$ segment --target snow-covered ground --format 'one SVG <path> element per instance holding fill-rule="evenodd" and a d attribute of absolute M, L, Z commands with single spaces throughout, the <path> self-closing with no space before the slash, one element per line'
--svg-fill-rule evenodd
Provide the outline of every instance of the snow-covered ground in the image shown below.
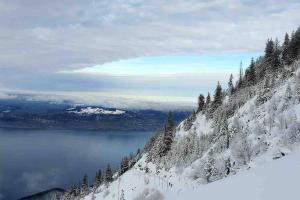
<path fill-rule="evenodd" d="M 296 73 L 292 74 L 289 78 L 274 80 L 273 87 L 269 88 L 259 85 L 240 92 L 239 95 L 245 95 L 245 98 L 238 96 L 233 99 L 227 100 L 220 107 L 220 112 L 212 118 L 207 118 L 204 113 L 196 114 L 191 123 L 187 126 L 188 119 L 177 126 L 174 132 L 175 136 L 171 148 L 166 155 L 161 157 L 157 155 L 156 144 L 142 156 L 132 168 L 107 185 L 103 184 L 93 192 L 86 196 L 84 200 L 177 200 L 186 199 L 190 200 L 207 199 L 212 200 L 216 199 L 271 200 L 287 199 L 292 200 L 300 199 L 298 193 L 300 174 L 300 69 L 298 64 Z M 230 116 L 224 120 L 221 113 L 229 107 L 237 104 L 239 105 Z M 227 133 L 229 137 L 230 145 L 225 146 Z M 222 134 L 224 130 L 226 124 L 227 130 L 226 134 Z M 210 173 L 206 171 L 210 166 Z"/>
<path fill-rule="evenodd" d="M 168 191 L 164 194 L 166 199 L 173 200 L 180 200 L 185 199 L 191 200 L 202 199 L 217 200 L 221 199 L 240 200 L 281 200 L 285 199 L 292 200 L 297 200 L 300 198 L 299 189 L 300 171 L 299 173 L 300 165 L 300 149 L 297 149 L 296 151 L 287 156 L 246 171 L 210 184 L 204 185 L 191 189 L 187 189 L 175 192 L 173 191 Z"/>
<path fill-rule="evenodd" d="M 100 114 L 109 115 L 120 115 L 125 113 L 125 111 L 116 109 L 115 111 L 106 110 L 102 108 L 97 108 L 88 107 L 84 108 L 80 108 L 82 109 L 79 111 L 74 110 L 70 109 L 69 108 L 68 112 L 77 114 L 82 115 Z"/>
<path fill-rule="evenodd" d="M 181 200 L 185 199 L 192 200 L 204 199 L 215 200 L 223 199 L 238 200 L 283 200 L 281 199 L 295 200 L 299 199 L 299 185 L 300 175 L 299 171 L 300 167 L 300 148 L 284 157 L 254 168 L 251 168 L 239 174 L 205 185 L 199 185 L 190 183 L 182 177 L 170 177 L 170 173 L 163 173 L 159 175 L 148 174 L 140 170 L 138 165 L 143 162 L 143 159 L 132 169 L 127 172 L 115 181 L 107 188 L 103 186 L 100 188 L 101 192 L 94 195 L 97 200 L 115 200 L 121 199 L 122 193 L 124 193 L 124 199 L 131 200 Z M 156 169 L 152 164 L 148 165 L 150 171 Z M 92 199 L 92 193 L 84 199 L 88 200 Z"/>

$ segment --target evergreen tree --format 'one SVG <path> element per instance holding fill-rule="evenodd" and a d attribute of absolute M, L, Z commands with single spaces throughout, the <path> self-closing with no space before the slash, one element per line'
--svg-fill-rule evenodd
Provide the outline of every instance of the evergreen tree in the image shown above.
<path fill-rule="evenodd" d="M 228 86 L 228 92 L 230 95 L 234 93 L 233 79 L 233 75 L 231 74 L 229 79 Z"/>
<path fill-rule="evenodd" d="M 300 73 L 298 73 L 296 77 L 296 81 L 295 92 L 296 102 L 300 103 Z"/>
<path fill-rule="evenodd" d="M 228 149 L 230 144 L 230 131 L 229 131 L 227 118 L 225 114 L 222 114 L 222 118 L 220 126 L 220 134 L 225 136 L 226 140 L 226 144 L 225 145 L 226 149 Z"/>
<path fill-rule="evenodd" d="M 197 113 L 201 112 L 202 111 L 203 111 L 205 104 L 205 98 L 201 93 L 198 98 L 198 106 Z"/>
<path fill-rule="evenodd" d="M 248 82 L 249 85 L 254 85 L 256 81 L 256 76 L 255 67 L 254 60 L 252 57 L 251 62 L 249 69 Z"/>
<path fill-rule="evenodd" d="M 205 109 L 208 110 L 210 106 L 211 100 L 210 93 L 208 92 L 205 103 Z"/>
<path fill-rule="evenodd" d="M 281 62 L 280 57 L 281 52 L 280 52 L 278 39 L 276 39 L 275 42 L 274 50 L 272 60 L 272 72 L 276 73 L 281 66 Z"/>
<path fill-rule="evenodd" d="M 96 173 L 94 184 L 95 189 L 96 188 L 100 186 L 102 182 L 102 174 L 101 170 L 97 170 L 99 171 L 97 172 Z"/>
<path fill-rule="evenodd" d="M 192 114 L 185 120 L 184 121 L 184 130 L 186 131 L 190 130 L 191 126 L 192 126 L 194 121 L 195 121 L 196 117 L 196 112 L 193 110 Z"/>
<path fill-rule="evenodd" d="M 106 184 L 112 182 L 113 180 L 113 173 L 111 168 L 109 164 L 108 163 L 105 173 L 105 182 Z"/>
<path fill-rule="evenodd" d="M 268 39 L 266 44 L 265 51 L 265 58 L 267 62 L 271 63 L 273 57 L 274 51 L 274 43 L 272 39 Z"/>
<path fill-rule="evenodd" d="M 230 173 L 231 171 L 231 165 L 230 158 L 229 158 L 225 160 L 225 174 L 227 177 Z"/>
<path fill-rule="evenodd" d="M 164 126 L 164 130 L 162 143 L 160 148 L 160 152 L 159 153 L 160 157 L 164 156 L 170 150 L 172 142 L 173 142 L 173 125 L 172 114 L 170 111 L 167 116 L 167 118 L 166 122 Z"/>
<path fill-rule="evenodd" d="M 129 160 L 126 155 L 122 160 L 121 162 L 120 171 L 120 175 L 121 175 L 126 172 L 129 168 Z"/>
<path fill-rule="evenodd" d="M 285 37 L 282 49 L 282 55 L 283 63 L 285 64 L 289 64 L 289 56 L 288 49 L 290 41 L 288 33 L 287 34 L 286 32 Z"/>
<path fill-rule="evenodd" d="M 294 34 L 292 34 L 292 35 L 288 50 L 290 61 L 289 59 L 289 64 L 290 64 L 298 58 L 300 54 L 300 26 Z"/>
<path fill-rule="evenodd" d="M 213 151 L 211 151 L 213 150 L 209 151 L 207 160 L 205 164 L 204 170 L 205 176 L 207 183 L 211 182 L 212 177 L 214 177 L 217 173 L 217 171 L 215 167 L 215 158 L 214 160 L 212 153 L 213 155 Z"/>
<path fill-rule="evenodd" d="M 213 103 L 216 108 L 220 105 L 222 104 L 222 88 L 219 82 L 218 81 L 214 96 L 214 100 Z"/>
<path fill-rule="evenodd" d="M 243 85 L 243 72 L 242 61 L 240 64 L 239 77 L 238 84 L 238 88 L 241 88 Z"/>
<path fill-rule="evenodd" d="M 82 188 L 82 193 L 85 195 L 89 193 L 89 186 L 88 177 L 86 173 L 83 178 L 82 183 L 81 190 Z"/>

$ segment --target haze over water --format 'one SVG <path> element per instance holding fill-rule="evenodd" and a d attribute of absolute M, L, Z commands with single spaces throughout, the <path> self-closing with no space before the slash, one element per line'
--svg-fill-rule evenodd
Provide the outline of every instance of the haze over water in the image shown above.
<path fill-rule="evenodd" d="M 145 143 L 152 134 L 152 132 L 116 132 L 82 131 L 32 130 L 6 130 L 0 129 L 0 199 L 14 199 L 18 198 L 55 187 L 66 187 L 73 183 L 78 183 L 86 172 L 87 173 L 91 184 L 93 182 L 95 174 L 98 169 L 104 169 L 109 162 L 114 168 L 118 167 L 121 159 L 124 155 L 129 155 L 131 151 L 135 153 L 138 148 L 142 148 Z"/>

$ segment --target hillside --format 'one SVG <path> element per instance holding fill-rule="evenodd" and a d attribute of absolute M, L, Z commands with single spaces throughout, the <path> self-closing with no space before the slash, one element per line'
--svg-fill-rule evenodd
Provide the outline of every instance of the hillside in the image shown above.
<path fill-rule="evenodd" d="M 87 179 L 78 187 L 72 187 L 65 196 L 66 199 L 106 200 L 121 199 L 139 200 L 186 199 L 197 199 L 201 196 L 217 200 L 219 196 L 239 199 L 243 195 L 250 199 L 278 199 L 283 195 L 277 195 L 280 191 L 289 192 L 295 188 L 295 182 L 299 176 L 297 169 L 299 150 L 292 155 L 284 159 L 276 160 L 298 149 L 300 140 L 300 63 L 298 59 L 300 55 L 300 27 L 290 41 L 285 41 L 282 46 L 272 40 L 268 40 L 264 56 L 252 61 L 244 74 L 242 68 L 239 79 L 234 86 L 230 77 L 227 90 L 223 90 L 218 82 L 213 98 L 200 95 L 198 109 L 175 128 L 173 124 L 171 114 L 169 114 L 164 126 L 164 130 L 153 137 L 145 147 L 144 151 L 128 158 L 123 159 L 119 170 L 113 176 L 109 167 L 103 175 L 97 175 L 94 187 L 89 187 Z M 296 199 L 295 190 L 285 196 L 289 199 Z M 246 186 L 248 187 L 250 195 L 246 195 Z M 282 181 L 288 181 L 278 185 Z M 257 184 L 253 188 L 252 184 Z"/>
<path fill-rule="evenodd" d="M 28 100 L 21 97 L 14 99 L 0 99 L 0 128 L 29 129 L 48 129 L 71 130 L 79 129 L 80 130 L 91 130 L 114 131 L 152 131 L 161 128 L 166 111 L 146 109 L 123 109 L 109 108 L 93 105 L 77 105 L 71 102 L 58 102 L 35 100 Z M 184 110 L 176 110 L 174 113 L 174 121 L 179 122 L 189 115 L 190 111 Z"/>

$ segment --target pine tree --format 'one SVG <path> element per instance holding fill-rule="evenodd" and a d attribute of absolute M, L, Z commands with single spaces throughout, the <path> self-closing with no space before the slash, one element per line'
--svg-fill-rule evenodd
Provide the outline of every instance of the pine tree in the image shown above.
<path fill-rule="evenodd" d="M 292 92 L 290 84 L 288 84 L 286 89 L 285 96 L 289 101 L 292 97 Z"/>
<path fill-rule="evenodd" d="M 238 84 L 238 88 L 241 88 L 243 85 L 243 72 L 242 61 L 240 64 L 239 77 Z"/>
<path fill-rule="evenodd" d="M 223 104 L 222 103 L 222 88 L 219 82 L 218 81 L 214 96 L 213 106 L 215 110 L 219 105 Z"/>
<path fill-rule="evenodd" d="M 275 42 L 274 50 L 272 60 L 272 72 L 276 73 L 281 66 L 281 62 L 280 57 L 281 52 L 280 52 L 278 39 L 276 39 Z"/>
<path fill-rule="evenodd" d="M 201 93 L 198 98 L 198 106 L 197 113 L 201 112 L 202 111 L 203 111 L 205 104 L 205 98 Z"/>
<path fill-rule="evenodd" d="M 163 138 L 159 153 L 160 157 L 164 156 L 170 150 L 172 142 L 173 142 L 173 125 L 172 114 L 170 111 L 167 115 L 167 119 L 165 125 L 164 124 L 164 129 Z"/>
<path fill-rule="evenodd" d="M 184 130 L 186 131 L 190 130 L 191 126 L 192 126 L 194 121 L 195 121 L 196 117 L 196 112 L 193 110 L 192 114 L 185 120 L 184 121 Z"/>
<path fill-rule="evenodd" d="M 109 164 L 108 163 L 105 173 L 105 183 L 107 184 L 111 182 L 112 182 L 113 178 L 113 173 L 111 168 Z"/>
<path fill-rule="evenodd" d="M 286 32 L 285 37 L 282 49 L 282 57 L 284 64 L 289 64 L 290 60 L 289 62 L 289 56 L 288 49 L 290 41 L 288 33 L 287 34 Z"/>
<path fill-rule="evenodd" d="M 102 174 L 101 170 L 97 170 L 99 171 L 97 172 L 96 173 L 94 184 L 95 188 L 99 187 L 101 185 L 102 181 Z"/>
<path fill-rule="evenodd" d="M 89 193 L 89 186 L 88 177 L 86 173 L 83 178 L 82 184 L 81 189 L 82 187 L 82 193 L 85 195 Z"/>
<path fill-rule="evenodd" d="M 250 67 L 249 66 L 248 80 L 248 84 L 250 85 L 254 85 L 256 81 L 256 76 L 255 67 L 254 60 L 252 57 Z"/>
<path fill-rule="evenodd" d="M 205 109 L 208 110 L 210 106 L 211 100 L 210 93 L 208 92 L 205 103 Z"/>
<path fill-rule="evenodd" d="M 212 153 L 213 155 L 213 151 L 211 150 L 208 155 L 207 161 L 206 161 L 204 169 L 205 176 L 207 183 L 211 182 L 212 177 L 214 177 L 217 173 L 217 171 L 215 167 L 215 158 L 214 160 Z"/>
<path fill-rule="evenodd" d="M 288 61 L 290 61 L 289 65 L 290 64 L 298 58 L 300 54 L 300 26 L 294 34 L 292 34 L 292 35 L 289 46 L 288 51 L 290 60 Z"/>
<path fill-rule="evenodd" d="M 122 160 L 121 162 L 120 171 L 120 175 L 121 175 L 126 172 L 129 168 L 129 160 L 126 155 Z"/>
<path fill-rule="evenodd" d="M 268 39 L 266 44 L 265 51 L 265 58 L 267 62 L 271 63 L 274 52 L 274 43 L 272 39 Z"/>
<path fill-rule="evenodd" d="M 296 102 L 299 103 L 300 103 L 300 73 L 298 73 L 296 77 L 296 81 L 295 92 Z"/>
<path fill-rule="evenodd" d="M 229 158 L 225 160 L 225 176 L 228 176 L 230 174 L 231 170 L 231 165 L 230 158 Z"/>
<path fill-rule="evenodd" d="M 233 75 L 231 74 L 229 79 L 228 86 L 228 92 L 230 95 L 234 93 L 233 79 Z"/>
<path fill-rule="evenodd" d="M 222 114 L 222 118 L 220 126 L 220 134 L 225 136 L 226 140 L 226 144 L 225 145 L 226 149 L 228 149 L 230 144 L 230 131 L 229 131 L 227 118 L 225 114 Z"/>

